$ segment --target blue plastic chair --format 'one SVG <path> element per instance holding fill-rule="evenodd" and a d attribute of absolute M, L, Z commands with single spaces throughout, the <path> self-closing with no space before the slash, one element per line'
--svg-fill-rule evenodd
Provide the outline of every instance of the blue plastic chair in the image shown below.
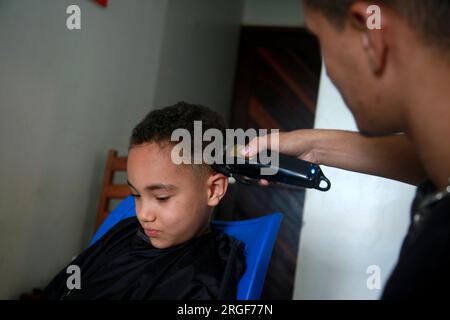
<path fill-rule="evenodd" d="M 282 217 L 281 213 L 274 213 L 261 217 L 247 220 L 237 221 L 212 221 L 213 225 L 227 234 L 236 238 L 245 244 L 246 265 L 246 271 L 242 277 L 238 285 L 237 296 L 237 300 L 256 300 L 260 298 L 271 256 L 278 232 Z M 110 228 L 123 219 L 135 216 L 135 204 L 133 196 L 129 196 L 122 201 L 108 216 L 96 232 L 90 244 L 91 245 L 100 239 Z"/>

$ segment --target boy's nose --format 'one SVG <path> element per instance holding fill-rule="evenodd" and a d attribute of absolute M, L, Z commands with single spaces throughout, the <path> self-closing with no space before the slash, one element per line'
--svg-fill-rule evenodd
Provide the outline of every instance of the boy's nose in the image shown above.
<path fill-rule="evenodd" d="M 156 216 L 155 211 L 150 208 L 149 208 L 144 207 L 139 210 L 138 214 L 142 221 L 147 222 L 153 222 L 156 220 Z"/>

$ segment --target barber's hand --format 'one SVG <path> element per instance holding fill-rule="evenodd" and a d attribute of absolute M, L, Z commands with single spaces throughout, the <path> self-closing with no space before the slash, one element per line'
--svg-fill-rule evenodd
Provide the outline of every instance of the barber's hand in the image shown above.
<path fill-rule="evenodd" d="M 314 154 L 312 146 L 312 142 L 316 136 L 316 130 L 303 129 L 289 132 L 283 132 L 271 134 L 261 137 L 254 138 L 246 147 L 241 150 L 241 155 L 248 158 L 252 158 L 261 152 L 267 149 L 294 156 L 300 159 L 314 163 L 319 164 L 315 155 Z M 258 183 L 262 186 L 270 185 L 268 181 L 262 178 Z"/>

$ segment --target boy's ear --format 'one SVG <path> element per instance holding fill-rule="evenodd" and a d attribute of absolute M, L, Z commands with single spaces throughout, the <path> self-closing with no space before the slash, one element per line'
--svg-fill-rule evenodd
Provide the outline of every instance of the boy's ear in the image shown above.
<path fill-rule="evenodd" d="M 207 184 L 208 194 L 207 204 L 212 207 L 217 206 L 225 194 L 227 190 L 228 186 L 228 177 L 220 173 L 214 173 L 208 177 Z"/>

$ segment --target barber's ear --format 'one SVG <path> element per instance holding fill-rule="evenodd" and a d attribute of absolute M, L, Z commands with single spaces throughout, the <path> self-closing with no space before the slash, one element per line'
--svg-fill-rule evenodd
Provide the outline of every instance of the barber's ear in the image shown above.
<path fill-rule="evenodd" d="M 207 204 L 210 206 L 217 206 L 222 198 L 223 198 L 227 190 L 228 186 L 228 177 L 220 173 L 215 173 L 208 177 L 207 183 L 208 195 Z"/>
<path fill-rule="evenodd" d="M 386 26 L 386 21 L 387 17 L 383 15 L 381 29 L 369 29 L 367 22 L 373 14 L 372 12 L 368 10 L 370 3 L 357 1 L 350 7 L 349 14 L 349 19 L 351 27 L 360 33 L 361 44 L 368 60 L 371 70 L 376 76 L 380 76 L 383 72 L 385 68 L 387 51 Z"/>

